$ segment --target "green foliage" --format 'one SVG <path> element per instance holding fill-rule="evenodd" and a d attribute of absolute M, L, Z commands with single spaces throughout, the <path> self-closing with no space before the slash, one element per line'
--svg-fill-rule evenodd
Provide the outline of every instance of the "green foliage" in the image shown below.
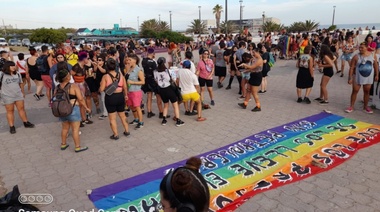
<path fill-rule="evenodd" d="M 289 26 L 288 31 L 291 32 L 302 32 L 304 31 L 309 32 L 314 30 L 318 28 L 319 26 L 319 22 L 311 21 L 312 20 L 307 20 L 304 22 L 295 22 Z"/>
<path fill-rule="evenodd" d="M 281 30 L 284 26 L 282 24 L 278 24 L 274 22 L 270 21 L 266 22 L 263 25 L 264 32 L 273 32 L 277 31 L 277 32 Z"/>
<path fill-rule="evenodd" d="M 217 32 L 220 33 L 220 24 L 221 14 L 223 11 L 223 7 L 221 5 L 217 4 L 212 10 L 213 10 L 213 14 L 215 14 L 216 23 L 217 27 Z"/>
<path fill-rule="evenodd" d="M 337 26 L 336 25 L 332 25 L 328 27 L 330 28 L 326 29 L 329 31 L 333 31 L 337 29 Z"/>
<path fill-rule="evenodd" d="M 51 44 L 55 44 L 60 42 L 64 42 L 67 37 L 65 33 L 62 30 L 58 29 L 53 29 L 42 28 L 34 30 L 30 36 L 30 40 L 33 42 L 38 42 Z"/>
<path fill-rule="evenodd" d="M 142 23 L 140 28 L 141 30 L 141 36 L 146 37 L 158 37 L 153 35 L 156 35 L 160 32 L 167 31 L 169 30 L 169 26 L 167 22 L 163 21 L 158 21 L 155 19 L 149 19 L 151 20 L 147 20 Z"/>
<path fill-rule="evenodd" d="M 193 39 L 182 34 L 177 32 L 169 31 L 165 31 L 158 33 L 157 38 L 162 39 L 167 39 L 171 42 L 180 43 L 185 43 L 185 42 L 193 40 Z"/>
<path fill-rule="evenodd" d="M 206 24 L 203 22 L 202 22 L 198 19 L 194 19 L 191 23 L 191 24 L 187 30 L 187 32 L 198 34 L 202 34 L 206 32 L 207 28 Z"/>

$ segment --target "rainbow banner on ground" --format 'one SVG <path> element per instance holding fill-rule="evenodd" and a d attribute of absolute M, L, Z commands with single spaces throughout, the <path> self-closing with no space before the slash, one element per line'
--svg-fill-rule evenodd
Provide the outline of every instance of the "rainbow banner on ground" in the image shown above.
<path fill-rule="evenodd" d="M 380 139 L 380 126 L 362 122 L 323 112 L 303 119 L 264 131 L 218 149 L 199 155 L 203 162 L 201 172 L 207 181 L 211 192 L 210 211 L 233 211 L 251 197 L 258 193 L 300 180 L 330 169 L 342 163 L 353 156 L 357 150 L 378 143 Z M 185 160 L 112 184 L 93 190 L 89 197 L 97 208 L 109 211 L 141 211 L 152 212 L 159 202 L 159 185 L 162 178 L 169 170 L 185 164 Z"/>

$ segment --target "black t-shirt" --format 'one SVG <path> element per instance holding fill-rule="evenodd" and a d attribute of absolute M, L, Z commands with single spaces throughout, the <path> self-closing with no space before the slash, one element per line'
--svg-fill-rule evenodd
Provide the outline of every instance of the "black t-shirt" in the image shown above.
<path fill-rule="evenodd" d="M 148 58 L 144 58 L 142 61 L 142 65 L 144 70 L 145 77 L 148 78 L 154 78 L 154 73 L 153 75 L 154 70 L 158 69 L 157 68 L 157 66 L 156 62 L 152 59 Z"/>
<path fill-rule="evenodd" d="M 269 71 L 270 69 L 270 67 L 268 63 L 270 59 L 270 55 L 269 55 L 270 53 L 268 52 L 264 52 L 266 53 L 262 54 L 262 59 L 267 61 L 266 62 L 266 63 L 263 64 L 263 70 L 265 71 Z"/>
<path fill-rule="evenodd" d="M 4 65 L 7 60 L 4 58 L 0 58 L 0 70 L 1 72 Z"/>

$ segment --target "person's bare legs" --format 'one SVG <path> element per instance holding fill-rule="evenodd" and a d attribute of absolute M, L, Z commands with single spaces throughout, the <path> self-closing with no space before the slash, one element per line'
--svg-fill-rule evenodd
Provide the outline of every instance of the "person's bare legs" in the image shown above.
<path fill-rule="evenodd" d="M 80 122 L 70 122 L 70 126 L 72 130 L 72 136 L 75 144 L 75 148 L 80 148 L 81 144 L 80 146 L 80 138 L 79 134 Z"/>
<path fill-rule="evenodd" d="M 364 104 L 363 106 L 365 107 L 363 109 L 365 110 L 368 106 L 369 99 L 370 97 L 370 92 L 371 86 L 370 84 L 368 85 L 363 85 L 363 90 L 364 98 L 363 96 Z"/>
<path fill-rule="evenodd" d="M 116 119 L 116 112 L 112 112 L 114 113 L 109 113 L 108 116 L 110 122 L 110 126 L 114 136 L 116 136 L 114 137 L 118 136 L 118 133 Z"/>
<path fill-rule="evenodd" d="M 204 98 L 205 86 L 201 87 L 201 92 L 200 97 L 201 95 L 200 99 L 201 97 L 201 102 L 205 101 L 204 100 Z"/>
<path fill-rule="evenodd" d="M 330 77 L 324 75 L 322 78 L 321 85 L 321 92 L 322 98 L 324 101 L 328 101 L 328 98 L 327 85 L 330 79 Z"/>
<path fill-rule="evenodd" d="M 159 113 L 163 113 L 162 99 L 160 95 L 158 94 L 156 94 L 156 99 L 157 105 L 159 112 Z"/>
<path fill-rule="evenodd" d="M 67 144 L 67 142 L 66 144 L 68 134 L 70 127 L 71 124 L 67 121 L 63 122 L 62 121 L 61 137 L 61 145 L 63 146 Z M 74 131 L 72 132 L 73 134 L 74 137 Z M 79 135 L 79 132 L 78 133 Z"/>
<path fill-rule="evenodd" d="M 305 97 L 309 97 L 309 96 L 311 92 L 312 88 L 307 88 L 305 93 Z"/>
<path fill-rule="evenodd" d="M 210 100 L 214 100 L 213 95 L 213 88 L 211 87 L 207 87 L 207 89 L 209 94 Z"/>
<path fill-rule="evenodd" d="M 178 119 L 180 117 L 179 108 L 178 101 L 173 103 L 172 104 L 172 105 L 174 109 L 175 117 Z"/>
<path fill-rule="evenodd" d="M 123 126 L 125 131 L 123 132 L 129 132 L 129 129 L 128 124 L 126 120 L 127 120 L 126 116 L 124 112 L 118 112 L 118 115 Z"/>
<path fill-rule="evenodd" d="M 42 94 L 42 90 L 44 86 L 43 81 L 34 80 L 34 81 L 36 85 L 36 93 L 37 95 L 41 95 Z"/>
<path fill-rule="evenodd" d="M 260 87 L 258 86 L 251 86 L 251 93 L 255 101 L 256 105 L 256 107 L 261 108 L 261 104 L 260 104 L 258 92 Z"/>
<path fill-rule="evenodd" d="M 28 121 L 24 106 L 24 101 L 22 100 L 20 101 L 16 101 L 15 104 L 18 111 L 19 116 L 20 118 L 23 122 L 27 122 Z"/>
<path fill-rule="evenodd" d="M 262 92 L 266 91 L 267 87 L 267 77 L 263 77 L 262 80 L 261 86 L 261 90 Z"/>
<path fill-rule="evenodd" d="M 10 104 L 6 104 L 5 106 L 7 114 L 6 113 L 8 124 L 11 127 L 15 126 L 14 125 L 14 103 Z"/>
<path fill-rule="evenodd" d="M 164 103 L 163 113 L 163 117 L 166 117 L 168 112 L 169 104 L 170 103 Z M 177 115 L 176 118 L 178 118 Z"/>
<path fill-rule="evenodd" d="M 146 93 L 147 95 L 147 111 L 148 113 L 152 112 L 152 96 L 153 92 L 148 92 Z"/>

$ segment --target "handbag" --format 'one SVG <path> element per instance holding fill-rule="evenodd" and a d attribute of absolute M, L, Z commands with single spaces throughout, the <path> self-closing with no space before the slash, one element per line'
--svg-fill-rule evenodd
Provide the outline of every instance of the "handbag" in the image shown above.
<path fill-rule="evenodd" d="M 105 88 L 104 93 L 105 91 L 105 94 L 109 95 L 109 96 L 113 94 L 118 87 L 119 82 L 120 80 L 119 73 L 115 76 L 117 77 L 114 77 L 110 74 L 109 74 L 113 82 Z M 116 78 L 119 79 L 115 81 L 114 79 Z"/>
<path fill-rule="evenodd" d="M 168 69 L 168 73 L 170 78 L 170 86 L 173 90 L 174 91 L 176 96 L 177 96 L 178 102 L 179 104 L 182 103 L 183 100 L 181 92 L 181 88 L 173 81 L 169 70 Z"/>

